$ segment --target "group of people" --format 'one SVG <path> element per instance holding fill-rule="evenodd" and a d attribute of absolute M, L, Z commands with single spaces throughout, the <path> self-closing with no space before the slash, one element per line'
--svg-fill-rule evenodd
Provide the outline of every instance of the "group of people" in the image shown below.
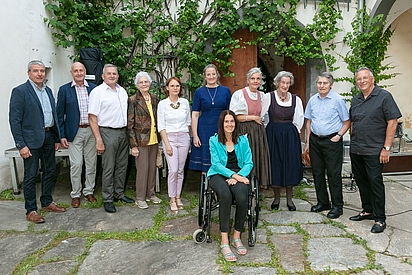
<path fill-rule="evenodd" d="M 371 229 L 371 233 L 382 233 L 386 227 L 385 204 L 385 190 L 382 174 L 384 164 L 389 162 L 391 146 L 394 138 L 397 125 L 397 120 L 401 117 L 401 113 L 391 94 L 374 83 L 374 77 L 372 71 L 366 67 L 360 67 L 355 74 L 356 85 L 360 93 L 353 98 L 348 113 L 345 100 L 331 89 L 334 82 L 333 76 L 327 72 L 320 74 L 317 80 L 318 93 L 311 97 L 306 107 L 305 113 L 306 123 L 306 143 L 304 151 L 309 150 L 317 198 L 317 204 L 311 207 L 311 212 L 317 212 L 328 210 L 327 217 L 333 219 L 340 217 L 343 213 L 342 177 L 343 145 L 342 137 L 350 127 L 350 154 L 352 171 L 359 188 L 363 211 L 349 219 L 353 221 L 361 221 L 366 219 L 375 221 Z M 328 194 L 326 181 L 329 187 L 330 199 Z"/>
<path fill-rule="evenodd" d="M 168 166 L 168 191 L 170 210 L 175 213 L 184 208 L 181 198 L 185 163 L 191 145 L 189 168 L 204 173 L 218 197 L 222 253 L 227 261 L 237 261 L 229 245 L 234 247 L 238 255 L 245 255 L 247 251 L 240 238 L 245 222 L 249 184 L 248 176 L 253 173 L 262 187 L 272 186 L 275 196 L 270 208 L 279 209 L 281 188 L 285 188 L 288 211 L 297 211 L 292 199 L 293 187 L 298 185 L 303 176 L 300 133 L 306 118 L 306 143 L 304 150 L 310 153 L 318 203 L 311 208 L 312 213 L 329 210 L 327 216 L 333 220 L 343 214 L 342 178 L 343 136 L 351 126 L 351 142 L 350 151 L 353 172 L 360 191 L 363 211 L 350 220 L 375 219 L 371 232 L 380 233 L 385 229 L 385 194 L 382 177 L 383 164 L 389 161 L 391 146 L 400 112 L 390 93 L 375 85 L 372 72 L 363 66 L 356 73 L 356 84 L 361 93 L 353 99 L 349 112 L 343 97 L 331 90 L 335 79 L 327 72 L 320 74 L 316 81 L 318 93 L 311 97 L 305 109 L 300 98 L 288 91 L 294 80 L 293 73 L 280 71 L 274 79 L 276 90 L 265 94 L 259 90 L 264 76 L 259 68 L 251 68 L 246 76 L 246 87 L 232 93 L 219 82 L 219 71 L 215 65 L 209 64 L 203 69 L 204 85 L 195 91 L 191 109 L 187 99 L 182 98 L 182 83 L 178 77 L 170 77 L 165 84 L 166 98 L 162 100 L 150 90 L 152 80 L 148 72 L 138 72 L 135 78 L 136 92 L 131 98 L 117 82 L 119 77 L 116 65 L 106 64 L 103 69 L 103 83 L 98 86 L 85 80 L 86 70 L 82 63 L 76 61 L 71 68 L 72 81 L 60 87 L 56 107 L 52 91 L 44 84 L 45 65 L 36 59 L 28 64 L 29 81 L 13 89 L 10 102 L 9 122 L 16 146 L 24 160 L 24 194 L 27 220 L 37 223 L 45 221 L 37 211 L 35 180 L 40 160 L 42 169 L 42 194 L 40 198 L 42 210 L 61 212 L 67 211 L 54 203 L 51 194 L 55 164 L 54 152 L 60 146 L 69 150 L 72 206 L 79 207 L 81 194 L 88 202 L 96 202 L 94 195 L 97 154 L 102 156 L 102 195 L 105 211 L 112 213 L 117 212 L 113 202 L 135 203 L 135 200 L 124 195 L 125 182 L 129 151 L 134 158 L 136 166 L 136 205 L 142 209 L 148 208 L 147 202 L 158 204 L 162 200 L 155 195 L 156 165 L 160 141 Z M 233 240 L 229 241 L 230 209 L 233 201 L 237 202 Z M 269 121 L 266 127 L 261 119 L 268 112 Z M 85 188 L 82 183 L 83 161 L 85 165 Z M 194 139 L 190 143 L 190 131 Z M 330 200 L 326 182 L 329 186 Z"/>

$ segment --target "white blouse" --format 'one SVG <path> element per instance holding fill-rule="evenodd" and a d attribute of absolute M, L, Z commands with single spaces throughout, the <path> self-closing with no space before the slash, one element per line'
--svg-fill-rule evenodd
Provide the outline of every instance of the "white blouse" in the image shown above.
<path fill-rule="evenodd" d="M 304 122 L 304 113 L 302 101 L 300 97 L 296 96 L 296 103 L 294 115 L 293 119 L 293 123 L 297 129 L 299 134 Z M 292 106 L 292 97 L 291 93 L 288 92 L 289 96 L 289 100 L 287 101 L 281 101 L 276 91 L 276 89 L 274 92 L 276 100 L 279 106 L 288 107 Z M 262 108 L 262 112 L 266 113 L 268 110 L 271 103 L 271 93 L 264 94 L 266 95 L 264 96 L 268 98 L 264 101 L 269 103 L 270 104 L 265 104 L 265 110 L 263 110 L 263 105 Z"/>
<path fill-rule="evenodd" d="M 188 100 L 184 98 L 179 98 L 177 104 L 172 103 L 169 97 L 160 101 L 158 105 L 157 116 L 157 123 L 158 131 L 166 130 L 166 133 L 189 132 L 189 126 L 191 126 L 190 107 Z M 180 106 L 176 109 L 172 108 L 171 104 L 176 106 L 179 102 Z"/>
<path fill-rule="evenodd" d="M 233 111 L 236 115 L 247 115 L 248 113 L 248 107 L 245 99 L 243 93 L 242 89 L 240 89 L 235 92 L 232 96 L 229 109 Z M 268 98 L 265 93 L 258 91 L 260 93 L 261 97 L 262 108 L 261 117 L 263 117 L 267 111 L 268 108 L 270 104 L 270 97 Z M 245 87 L 246 90 L 251 100 L 257 100 L 257 93 L 251 92 L 249 88 Z"/>

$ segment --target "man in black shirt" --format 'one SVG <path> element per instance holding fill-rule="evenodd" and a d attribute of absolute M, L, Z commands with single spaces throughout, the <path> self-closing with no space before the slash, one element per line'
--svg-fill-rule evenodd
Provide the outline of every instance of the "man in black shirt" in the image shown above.
<path fill-rule="evenodd" d="M 372 233 L 382 233 L 386 227 L 385 204 L 385 188 L 382 175 L 383 165 L 389 162 L 390 154 L 390 150 L 397 126 L 397 119 L 402 116 L 398 107 L 391 94 L 387 91 L 374 84 L 374 76 L 370 69 L 361 66 L 356 73 L 356 84 L 361 93 L 353 98 L 351 107 L 349 111 L 351 124 L 351 132 L 350 155 L 352 164 L 352 168 L 360 193 L 363 210 L 357 215 L 349 218 L 350 220 L 359 221 L 367 219 L 376 221 L 371 230 Z"/>

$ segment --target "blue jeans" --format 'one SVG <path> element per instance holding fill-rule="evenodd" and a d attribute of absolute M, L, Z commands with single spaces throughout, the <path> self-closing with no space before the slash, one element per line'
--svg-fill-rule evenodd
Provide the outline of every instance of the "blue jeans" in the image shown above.
<path fill-rule="evenodd" d="M 30 149 L 32 156 L 24 160 L 24 180 L 23 182 L 26 214 L 27 214 L 33 211 L 37 211 L 36 194 L 36 185 L 35 181 L 39 168 L 39 162 L 40 160 L 42 170 L 41 187 L 42 193 L 40 197 L 41 206 L 48 206 L 53 202 L 52 195 L 53 182 L 56 165 L 55 160 L 55 141 L 52 132 L 49 131 L 45 133 L 45 139 L 43 145 L 37 149 Z"/>

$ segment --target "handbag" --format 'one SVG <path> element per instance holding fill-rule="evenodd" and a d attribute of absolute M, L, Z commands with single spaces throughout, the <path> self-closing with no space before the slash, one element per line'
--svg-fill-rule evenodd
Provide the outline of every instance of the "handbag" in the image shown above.
<path fill-rule="evenodd" d="M 157 154 L 156 163 L 157 168 L 162 168 L 163 166 L 163 158 L 162 153 L 163 155 L 162 148 L 159 147 L 158 150 Z"/>
<path fill-rule="evenodd" d="M 310 167 L 311 165 L 311 161 L 309 152 L 308 150 L 304 152 L 303 152 L 301 156 L 302 160 L 302 164 L 306 167 Z"/>

